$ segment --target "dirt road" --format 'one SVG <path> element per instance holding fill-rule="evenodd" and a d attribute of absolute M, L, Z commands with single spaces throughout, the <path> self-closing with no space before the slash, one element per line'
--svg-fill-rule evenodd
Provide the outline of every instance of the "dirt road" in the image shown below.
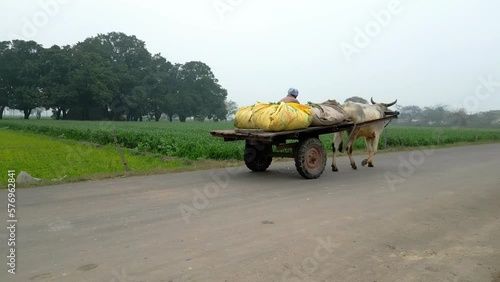
<path fill-rule="evenodd" d="M 339 159 L 339 172 L 326 171 L 318 180 L 304 180 L 297 174 L 292 162 L 273 163 L 267 172 L 253 173 L 244 168 L 237 168 L 119 179 L 19 190 L 17 194 L 16 275 L 7 274 L 7 230 L 0 231 L 2 257 L 0 281 L 278 281 L 496 281 L 500 281 L 500 144 L 493 144 L 424 151 L 381 154 L 374 158 L 375 168 L 360 167 L 357 171 L 352 171 L 346 158 Z M 7 219 L 7 194 L 4 189 L 0 194 L 2 218 Z"/>

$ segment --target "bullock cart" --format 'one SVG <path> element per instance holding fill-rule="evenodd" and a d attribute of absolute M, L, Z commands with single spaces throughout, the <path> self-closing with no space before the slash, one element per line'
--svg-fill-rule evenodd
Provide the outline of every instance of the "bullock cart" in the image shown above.
<path fill-rule="evenodd" d="M 297 171 L 302 176 L 307 179 L 314 179 L 319 177 L 325 169 L 327 157 L 327 153 L 323 144 L 319 138 L 320 135 L 351 130 L 352 134 L 356 134 L 357 130 L 365 126 L 380 122 L 386 122 L 397 118 L 397 114 L 392 115 L 387 115 L 382 118 L 363 122 L 356 124 L 349 122 L 345 122 L 333 125 L 309 127 L 304 129 L 285 131 L 273 132 L 251 129 L 221 130 L 216 130 L 209 132 L 215 137 L 221 137 L 226 141 L 245 140 L 244 160 L 247 167 L 251 170 L 257 172 L 265 171 L 271 164 L 273 157 L 294 158 Z"/>

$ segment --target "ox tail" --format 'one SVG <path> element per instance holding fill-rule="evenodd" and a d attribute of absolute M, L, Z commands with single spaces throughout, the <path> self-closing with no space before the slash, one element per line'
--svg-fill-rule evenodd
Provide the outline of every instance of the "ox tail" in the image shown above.
<path fill-rule="evenodd" d="M 339 150 L 338 148 L 339 152 L 343 153 L 343 148 L 344 148 L 343 144 L 343 140 L 342 140 L 339 146 Z"/>

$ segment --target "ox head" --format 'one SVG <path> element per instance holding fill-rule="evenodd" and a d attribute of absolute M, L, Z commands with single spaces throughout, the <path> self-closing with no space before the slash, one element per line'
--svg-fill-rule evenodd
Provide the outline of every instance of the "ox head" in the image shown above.
<path fill-rule="evenodd" d="M 394 102 L 390 103 L 376 103 L 371 97 L 371 102 L 372 104 L 377 106 L 380 107 L 380 110 L 383 111 L 385 116 L 390 115 L 399 115 L 399 113 L 398 111 L 394 111 L 388 108 L 398 103 L 397 102 L 397 98 Z"/>

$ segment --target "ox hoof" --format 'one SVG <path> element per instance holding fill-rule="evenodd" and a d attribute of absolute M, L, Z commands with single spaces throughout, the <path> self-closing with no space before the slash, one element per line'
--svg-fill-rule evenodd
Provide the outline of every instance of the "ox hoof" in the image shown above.
<path fill-rule="evenodd" d="M 368 167 L 374 167 L 373 163 L 368 163 Z"/>
<path fill-rule="evenodd" d="M 363 165 L 361 166 L 366 166 L 368 163 L 367 159 L 364 159 L 361 164 Z"/>
<path fill-rule="evenodd" d="M 355 165 L 351 165 L 352 169 L 357 170 L 357 166 Z"/>
<path fill-rule="evenodd" d="M 336 167 L 332 167 L 332 171 L 338 171 L 338 168 Z"/>

